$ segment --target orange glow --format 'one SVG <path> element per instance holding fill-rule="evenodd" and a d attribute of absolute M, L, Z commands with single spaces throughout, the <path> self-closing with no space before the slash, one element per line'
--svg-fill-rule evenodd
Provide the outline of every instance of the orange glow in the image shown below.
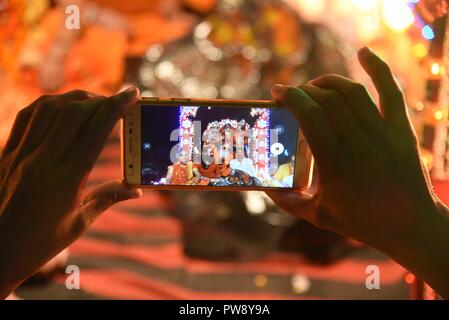
<path fill-rule="evenodd" d="M 412 273 L 408 273 L 405 277 L 406 284 L 407 282 L 410 285 L 414 283 L 416 279 L 416 278 Z"/>

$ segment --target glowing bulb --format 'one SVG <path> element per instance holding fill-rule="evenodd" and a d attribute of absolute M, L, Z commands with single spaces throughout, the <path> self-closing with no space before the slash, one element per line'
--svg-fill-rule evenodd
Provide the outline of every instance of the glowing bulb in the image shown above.
<path fill-rule="evenodd" d="M 414 55 L 418 58 L 422 58 L 421 59 L 427 56 L 428 52 L 427 46 L 423 43 L 419 43 L 415 45 L 414 44 L 413 51 Z"/>
<path fill-rule="evenodd" d="M 375 10 L 378 3 L 378 1 L 376 0 L 352 0 L 352 2 L 353 6 L 362 11 L 367 12 L 371 12 Z"/>
<path fill-rule="evenodd" d="M 383 0 L 383 17 L 386 24 L 389 28 L 396 32 L 401 32 L 407 29 L 411 25 L 413 24 L 415 19 L 412 11 L 408 5 L 407 0 Z"/>
<path fill-rule="evenodd" d="M 351 8 L 351 3 L 346 0 L 338 0 L 334 2 L 333 3 L 334 7 L 337 14 L 338 15 L 344 15 L 349 13 L 350 11 L 351 13 L 352 6 Z"/>
<path fill-rule="evenodd" d="M 268 282 L 268 278 L 264 275 L 256 275 L 254 278 L 254 283 L 256 287 L 262 288 L 266 286 Z"/>
<path fill-rule="evenodd" d="M 440 73 L 440 66 L 439 64 L 435 62 L 435 64 L 434 62 L 431 66 L 431 73 L 436 76 Z"/>
<path fill-rule="evenodd" d="M 445 72 L 445 68 L 440 63 L 433 61 L 432 60 L 429 64 L 429 71 L 431 76 L 435 78 L 439 78 L 443 76 Z"/>
<path fill-rule="evenodd" d="M 434 114 L 435 119 L 438 120 L 442 120 L 443 118 L 443 112 L 441 111 L 436 111 Z"/>
<path fill-rule="evenodd" d="M 305 15 L 310 19 L 314 19 L 318 17 L 326 8 L 326 4 L 327 5 L 325 0 L 300 0 L 302 1 L 297 1 L 297 4 L 304 15 Z"/>
<path fill-rule="evenodd" d="M 415 110 L 419 112 L 424 110 L 424 103 L 420 102 L 418 102 L 417 104 L 416 102 L 415 109 Z"/>

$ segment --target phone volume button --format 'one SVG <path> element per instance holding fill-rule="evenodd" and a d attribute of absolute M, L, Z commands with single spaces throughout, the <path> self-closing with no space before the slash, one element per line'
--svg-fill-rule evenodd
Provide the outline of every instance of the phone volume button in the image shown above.
<path fill-rule="evenodd" d="M 128 152 L 132 154 L 134 153 L 133 142 L 132 138 L 130 136 L 128 139 Z"/>

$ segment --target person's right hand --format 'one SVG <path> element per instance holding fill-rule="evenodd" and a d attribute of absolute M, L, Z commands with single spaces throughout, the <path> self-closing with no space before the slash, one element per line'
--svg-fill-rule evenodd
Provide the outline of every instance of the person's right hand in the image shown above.
<path fill-rule="evenodd" d="M 97 186 L 87 194 L 83 192 L 84 184 L 110 133 L 119 119 L 138 100 L 138 89 L 132 89 L 111 97 L 100 97 L 79 90 L 60 95 L 43 96 L 19 113 L 7 143 L 4 148 L 0 157 L 0 299 L 5 297 L 21 283 L 41 268 L 44 264 L 78 238 L 100 214 L 119 201 L 141 197 L 141 190 L 128 188 L 119 181 L 113 180 Z"/>
<path fill-rule="evenodd" d="M 441 276 L 437 282 L 435 274 L 430 272 L 430 266 L 417 266 L 417 260 L 422 260 L 424 253 L 441 252 L 440 263 L 449 271 L 449 260 L 442 244 L 435 238 L 435 234 L 449 234 L 449 215 L 434 193 L 427 172 L 420 160 L 417 138 L 408 116 L 404 97 L 388 65 L 366 47 L 359 51 L 359 61 L 374 83 L 380 98 L 380 111 L 363 85 L 337 75 L 324 76 L 297 88 L 278 85 L 273 87 L 273 97 L 292 112 L 297 117 L 314 155 L 320 181 L 319 191 L 314 195 L 293 191 L 268 192 L 268 194 L 280 207 L 305 219 L 320 227 L 352 237 L 388 254 L 413 271 L 417 270 L 428 281 L 441 288 Z M 447 287 L 442 289 L 449 295 L 449 279 L 445 278 Z"/>

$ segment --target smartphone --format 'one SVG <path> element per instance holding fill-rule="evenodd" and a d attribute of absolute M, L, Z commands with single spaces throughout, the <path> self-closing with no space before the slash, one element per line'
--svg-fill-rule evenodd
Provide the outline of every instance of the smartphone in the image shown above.
<path fill-rule="evenodd" d="M 189 189 L 231 191 L 281 189 L 292 189 L 305 190 L 310 186 L 313 160 L 309 147 L 294 116 L 286 109 L 278 106 L 274 101 L 177 99 L 143 98 L 122 118 L 121 130 L 122 152 L 122 172 L 124 182 L 129 185 L 157 189 Z"/>

